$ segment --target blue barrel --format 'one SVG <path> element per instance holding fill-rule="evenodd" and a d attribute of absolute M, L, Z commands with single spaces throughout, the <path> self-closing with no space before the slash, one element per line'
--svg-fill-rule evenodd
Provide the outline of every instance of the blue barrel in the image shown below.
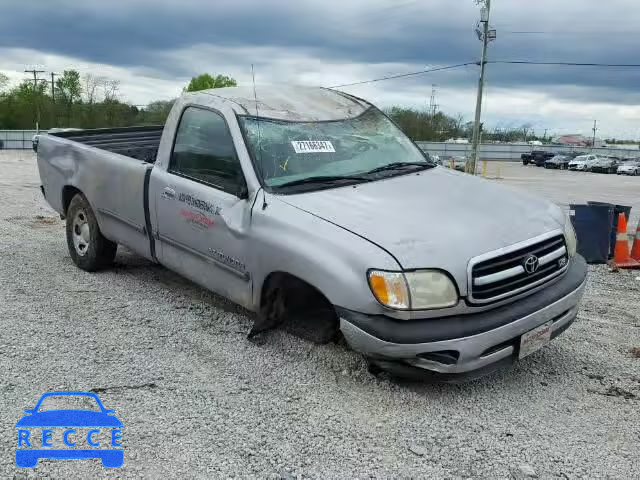
<path fill-rule="evenodd" d="M 614 205 L 607 205 L 590 204 L 586 205 L 570 205 L 570 217 L 576 233 L 577 239 L 577 251 L 585 258 L 588 263 L 606 263 L 609 257 L 611 235 L 613 227 Z"/>
<path fill-rule="evenodd" d="M 630 213 L 632 206 L 627 206 L 607 203 L 603 202 L 589 201 L 586 203 L 589 205 L 604 205 L 613 207 L 613 219 L 611 235 L 610 240 L 610 247 L 609 258 L 613 258 L 615 250 L 616 238 L 618 222 L 618 218 L 620 213 L 624 213 L 626 218 L 627 222 L 629 221 Z"/>

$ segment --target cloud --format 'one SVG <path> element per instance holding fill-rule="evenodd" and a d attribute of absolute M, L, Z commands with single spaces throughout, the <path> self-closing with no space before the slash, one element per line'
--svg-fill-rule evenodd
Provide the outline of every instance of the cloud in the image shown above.
<path fill-rule="evenodd" d="M 135 0 L 82 0 L 52 0 L 36 2 L 5 0 L 0 18 L 0 69 L 10 73 L 14 80 L 21 78 L 26 64 L 41 63 L 48 71 L 74 67 L 122 80 L 121 92 L 129 100 L 138 104 L 178 94 L 190 76 L 206 71 L 230 74 L 242 83 L 250 81 L 251 64 L 255 65 L 260 83 L 286 82 L 323 85 L 334 85 L 478 59 L 480 45 L 472 32 L 479 13 L 472 0 L 306 0 L 300 3 L 287 0 Z M 536 118 L 551 129 L 575 130 L 586 129 L 596 115 L 603 115 L 603 134 L 627 131 L 633 136 L 632 123 L 639 121 L 640 69 L 622 68 L 612 69 L 499 65 L 488 65 L 486 122 L 506 124 Z M 599 0 L 539 0 L 535 2 L 512 0 L 494 3 L 492 23 L 498 30 L 498 39 L 490 46 L 490 60 L 512 60 L 640 63 L 635 40 L 640 11 L 631 0 L 609 0 L 605 9 Z M 394 103 L 423 107 L 434 82 L 438 85 L 438 101 L 448 113 L 462 112 L 469 119 L 473 113 L 477 68 L 468 68 L 348 88 L 348 91 L 387 105 Z M 545 32 L 524 34 L 517 31 Z"/>

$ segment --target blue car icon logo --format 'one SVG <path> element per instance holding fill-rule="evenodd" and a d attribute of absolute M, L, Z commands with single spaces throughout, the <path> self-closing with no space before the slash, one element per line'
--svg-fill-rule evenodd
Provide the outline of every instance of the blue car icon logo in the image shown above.
<path fill-rule="evenodd" d="M 123 424 L 114 414 L 114 410 L 105 408 L 96 393 L 77 391 L 58 391 L 43 394 L 33 409 L 24 409 L 26 414 L 17 422 L 18 432 L 18 447 L 15 452 L 15 462 L 18 467 L 29 468 L 36 466 L 39 459 L 100 459 L 104 467 L 117 468 L 122 466 L 124 461 L 124 451 L 121 447 L 121 428 Z M 72 400 L 89 402 L 94 409 L 60 408 L 40 411 L 43 403 L 52 397 L 61 401 Z"/>

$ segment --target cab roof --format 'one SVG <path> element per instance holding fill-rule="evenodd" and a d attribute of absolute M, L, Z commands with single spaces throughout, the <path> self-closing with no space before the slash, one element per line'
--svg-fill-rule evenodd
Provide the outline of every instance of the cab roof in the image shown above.
<path fill-rule="evenodd" d="M 368 102 L 345 93 L 320 87 L 313 87 L 286 85 L 280 86 L 266 86 L 256 85 L 254 97 L 254 86 L 231 87 L 205 90 L 186 94 L 184 96 L 208 95 L 228 102 L 238 115 L 246 115 L 290 121 L 329 121 L 358 117 L 371 106 Z M 257 113 L 256 110 L 256 97 L 257 99 Z"/>

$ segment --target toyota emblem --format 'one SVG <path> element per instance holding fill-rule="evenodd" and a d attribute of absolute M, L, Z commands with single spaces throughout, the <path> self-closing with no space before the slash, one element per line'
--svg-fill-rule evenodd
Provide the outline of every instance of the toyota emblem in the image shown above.
<path fill-rule="evenodd" d="M 530 275 L 536 273 L 539 268 L 539 260 L 537 256 L 533 255 L 528 255 L 525 259 L 523 263 L 524 271 L 525 269 L 526 273 Z"/>

